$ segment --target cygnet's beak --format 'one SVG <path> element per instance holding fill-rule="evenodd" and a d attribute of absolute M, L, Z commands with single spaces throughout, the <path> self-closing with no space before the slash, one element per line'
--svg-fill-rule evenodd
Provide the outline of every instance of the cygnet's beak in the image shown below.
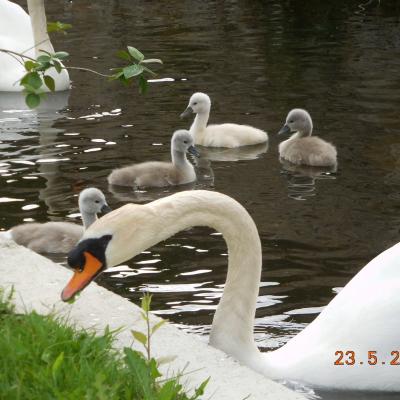
<path fill-rule="evenodd" d="M 200 154 L 196 148 L 193 145 L 189 147 L 187 151 L 191 154 L 195 156 L 196 157 L 200 157 Z"/>
<path fill-rule="evenodd" d="M 278 135 L 287 134 L 289 134 L 291 131 L 290 127 L 286 124 L 280 129 L 280 132 L 279 130 Z"/>
<path fill-rule="evenodd" d="M 101 209 L 101 212 L 104 214 L 106 214 L 112 211 L 112 209 L 107 205 L 109 204 L 104 204 Z"/>
<path fill-rule="evenodd" d="M 192 108 L 193 107 L 188 106 L 184 112 L 180 115 L 180 118 L 184 118 L 189 116 L 193 114 L 194 112 Z"/>

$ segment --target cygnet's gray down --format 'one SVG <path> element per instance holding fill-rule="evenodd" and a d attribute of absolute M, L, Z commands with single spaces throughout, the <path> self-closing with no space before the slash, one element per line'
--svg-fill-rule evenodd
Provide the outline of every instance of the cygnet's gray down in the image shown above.
<path fill-rule="evenodd" d="M 82 191 L 79 196 L 79 208 L 82 216 L 83 226 L 68 222 L 55 222 L 55 221 L 43 223 L 27 223 L 15 226 L 6 232 L 0 232 L 0 237 L 13 240 L 18 244 L 26 247 L 38 253 L 68 253 L 76 244 L 81 238 L 84 232 L 97 218 L 97 213 L 105 213 L 111 210 L 106 201 L 104 194 L 99 190 L 95 188 L 87 188 Z"/>
<path fill-rule="evenodd" d="M 311 117 L 307 111 L 302 109 L 292 109 L 288 115 L 285 124 L 279 132 L 279 135 L 283 134 L 294 133 L 290 138 L 280 143 L 279 148 L 279 153 L 280 157 L 294 164 L 301 165 L 306 165 L 324 167 L 328 167 L 336 165 L 337 161 L 337 153 L 336 149 L 332 144 L 327 142 L 316 136 L 312 136 L 313 125 Z"/>

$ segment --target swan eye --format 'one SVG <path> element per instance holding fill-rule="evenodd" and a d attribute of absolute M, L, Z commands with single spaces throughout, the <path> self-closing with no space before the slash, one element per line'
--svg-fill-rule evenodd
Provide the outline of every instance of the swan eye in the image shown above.
<path fill-rule="evenodd" d="M 197 104 L 197 102 L 194 102 L 193 105 L 196 106 Z"/>
<path fill-rule="evenodd" d="M 289 123 L 294 123 L 294 120 L 290 120 Z"/>
<path fill-rule="evenodd" d="M 187 144 L 189 142 L 186 140 L 182 143 Z"/>
<path fill-rule="evenodd" d="M 96 204 L 100 203 L 100 200 L 95 200 L 95 203 L 98 203 Z"/>

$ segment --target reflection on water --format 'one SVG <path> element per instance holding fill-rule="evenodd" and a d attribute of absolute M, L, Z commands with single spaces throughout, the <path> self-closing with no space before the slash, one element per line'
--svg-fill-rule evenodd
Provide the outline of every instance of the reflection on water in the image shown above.
<path fill-rule="evenodd" d="M 237 148 L 214 148 L 210 147 L 196 146 L 201 153 L 201 156 L 211 161 L 232 161 L 247 160 L 251 160 L 255 159 L 259 157 L 263 154 L 267 152 L 268 148 L 268 141 L 259 145 L 245 146 Z"/>
<path fill-rule="evenodd" d="M 308 197 L 317 195 L 317 191 L 316 184 L 318 180 L 326 179 L 335 180 L 336 178 L 335 174 L 337 170 L 337 166 L 329 167 L 318 167 L 302 165 L 295 165 L 284 159 L 280 159 L 282 166 L 281 174 L 285 175 L 287 177 L 288 189 L 288 196 L 293 199 L 298 200 L 307 200 Z"/>
<path fill-rule="evenodd" d="M 136 87 L 127 89 L 93 76 L 72 71 L 73 91 L 49 97 L 45 107 L 36 111 L 27 110 L 22 99 L 0 95 L 0 230 L 24 221 L 69 220 L 79 222 L 76 196 L 83 187 L 96 186 L 106 193 L 110 206 L 116 208 L 128 201 L 146 202 L 186 188 L 180 187 L 144 192 L 108 187 L 106 178 L 112 169 L 137 162 L 170 159 L 170 137 L 177 128 L 188 128 L 188 122 L 179 120 L 179 114 L 194 91 L 206 91 L 214 101 L 210 123 L 228 122 L 249 124 L 276 133 L 290 108 L 301 107 L 310 111 L 322 137 L 338 147 L 339 171 L 310 171 L 282 165 L 278 158 L 278 138 L 272 133 L 267 147 L 232 150 L 201 149 L 202 156 L 197 162 L 200 179 L 193 187 L 217 190 L 233 197 L 246 207 L 256 222 L 262 240 L 264 264 L 255 324 L 256 339 L 261 348 L 267 350 L 279 347 L 304 328 L 362 266 L 379 253 L 399 240 L 399 143 L 400 55 L 399 2 L 387 0 L 364 7 L 360 1 L 342 0 L 332 2 L 281 0 L 242 2 L 155 2 L 137 1 L 133 7 L 129 0 L 64 2 L 57 0 L 46 4 L 49 20 L 69 21 L 74 27 L 68 35 L 54 37 L 54 46 L 71 54 L 71 65 L 79 65 L 104 71 L 116 65 L 115 50 L 130 44 L 142 49 L 147 56 L 164 60 L 160 81 L 151 83 L 147 96 L 139 96 Z M 225 243 L 218 233 L 205 228 L 193 228 L 155 246 L 124 265 L 102 274 L 97 281 L 111 290 L 137 303 L 143 290 L 152 291 L 155 311 L 188 330 L 207 336 L 226 276 L 227 252 Z M 353 394 L 323 394 L 323 398 L 358 398 Z M 359 398 L 385 398 L 362 394 Z"/>

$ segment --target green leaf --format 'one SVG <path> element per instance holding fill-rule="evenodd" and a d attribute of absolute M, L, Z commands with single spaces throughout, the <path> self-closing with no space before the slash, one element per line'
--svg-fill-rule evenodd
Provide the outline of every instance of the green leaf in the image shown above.
<path fill-rule="evenodd" d="M 36 62 L 29 60 L 27 61 L 25 61 L 24 65 L 26 70 L 29 71 L 30 71 L 35 68 L 38 64 Z"/>
<path fill-rule="evenodd" d="M 129 368 L 132 375 L 132 380 L 141 382 L 137 387 L 138 391 L 142 396 L 136 396 L 139 398 L 152 399 L 154 398 L 152 387 L 153 387 L 151 376 L 150 376 L 146 361 L 140 353 L 129 348 L 125 347 L 124 350 L 126 363 Z"/>
<path fill-rule="evenodd" d="M 29 108 L 36 108 L 40 103 L 40 96 L 37 94 L 33 93 L 30 93 L 26 96 L 25 101 Z"/>
<path fill-rule="evenodd" d="M 37 62 L 41 63 L 45 63 L 50 61 L 51 57 L 48 55 L 43 54 L 38 57 L 37 58 Z"/>
<path fill-rule="evenodd" d="M 54 363 L 52 367 L 52 373 L 54 381 L 56 379 L 56 375 L 61 366 L 62 363 L 64 359 L 64 352 L 61 352 L 58 356 Z"/>
<path fill-rule="evenodd" d="M 127 51 L 123 50 L 119 50 L 116 54 L 119 58 L 124 60 L 131 61 L 131 57 Z"/>
<path fill-rule="evenodd" d="M 150 310 L 151 301 L 152 297 L 150 294 L 146 293 L 145 293 L 142 298 L 141 305 L 142 310 L 146 312 L 144 313 L 148 313 Z"/>
<path fill-rule="evenodd" d="M 147 336 L 141 332 L 139 331 L 131 330 L 131 332 L 135 339 L 139 341 L 142 345 L 146 346 L 147 342 Z"/>
<path fill-rule="evenodd" d="M 23 85 L 27 94 L 31 93 L 35 94 L 39 94 L 39 90 L 34 88 L 30 85 L 26 83 L 23 84 Z"/>
<path fill-rule="evenodd" d="M 44 81 L 46 85 L 51 91 L 55 91 L 55 83 L 54 79 L 50 76 L 49 75 L 45 75 L 44 77 Z"/>
<path fill-rule="evenodd" d="M 42 80 L 39 75 L 38 72 L 29 72 L 21 79 L 21 83 L 24 87 L 26 83 L 27 84 L 35 89 L 39 89 L 42 85 L 43 84 Z"/>
<path fill-rule="evenodd" d="M 21 77 L 20 84 L 24 86 L 27 84 L 28 84 L 28 76 L 31 74 L 29 73 L 25 74 L 22 78 Z"/>
<path fill-rule="evenodd" d="M 199 397 L 200 396 L 204 395 L 204 392 L 207 385 L 210 379 L 210 377 L 209 376 L 206 380 L 201 383 L 199 387 L 195 389 L 195 399 Z"/>
<path fill-rule="evenodd" d="M 62 51 L 58 52 L 57 52 L 52 56 L 60 60 L 64 60 L 69 57 L 69 53 Z"/>
<path fill-rule="evenodd" d="M 40 62 L 42 63 L 38 63 L 36 68 L 35 69 L 36 71 L 40 71 L 41 72 L 45 71 L 52 66 L 50 63 L 51 62 Z"/>
<path fill-rule="evenodd" d="M 139 79 L 139 93 L 141 94 L 145 94 L 147 92 L 148 88 L 148 83 L 146 79 L 142 76 L 140 76 Z"/>
<path fill-rule="evenodd" d="M 158 369 L 156 360 L 153 358 L 149 360 L 150 373 L 151 377 L 155 380 L 163 375 L 158 371 Z"/>
<path fill-rule="evenodd" d="M 138 61 L 142 61 L 144 59 L 144 55 L 137 49 L 131 46 L 127 46 L 128 51 L 131 56 L 136 60 Z"/>
<path fill-rule="evenodd" d="M 62 69 L 62 66 L 60 62 L 56 60 L 53 60 L 54 67 L 58 73 L 60 73 Z"/>
<path fill-rule="evenodd" d="M 176 398 L 177 392 L 175 382 L 174 380 L 169 380 L 171 381 L 166 382 L 161 388 L 158 395 L 158 400 L 172 400 Z"/>
<path fill-rule="evenodd" d="M 162 320 L 160 321 L 154 325 L 151 329 L 151 334 L 152 334 L 157 331 L 160 327 L 166 323 L 166 320 Z"/>
<path fill-rule="evenodd" d="M 139 75 L 143 72 L 144 68 L 142 66 L 135 64 L 128 66 L 123 68 L 124 77 L 127 79 L 129 79 L 132 77 Z"/>

